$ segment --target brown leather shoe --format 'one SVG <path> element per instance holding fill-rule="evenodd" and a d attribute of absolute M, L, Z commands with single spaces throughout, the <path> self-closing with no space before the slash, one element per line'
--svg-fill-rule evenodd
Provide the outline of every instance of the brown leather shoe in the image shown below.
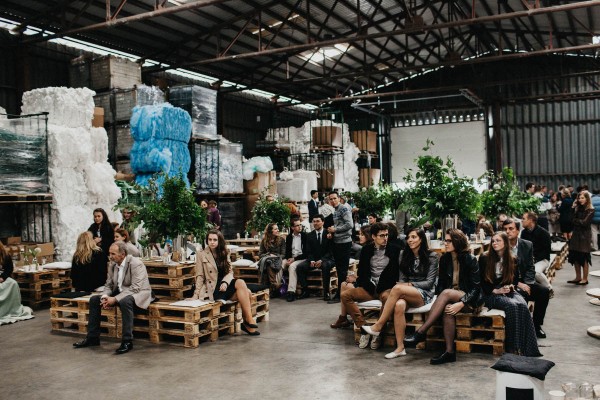
<path fill-rule="evenodd" d="M 348 327 L 352 325 L 352 322 L 348 320 L 346 316 L 344 316 L 340 315 L 336 321 L 335 323 L 330 324 L 330 327 L 334 329 L 338 329 Z"/>

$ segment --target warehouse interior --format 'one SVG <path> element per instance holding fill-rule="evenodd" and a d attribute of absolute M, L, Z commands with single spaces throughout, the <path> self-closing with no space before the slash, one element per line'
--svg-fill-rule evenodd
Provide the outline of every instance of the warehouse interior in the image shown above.
<path fill-rule="evenodd" d="M 274 171 L 331 168 L 343 154 L 343 149 L 304 153 L 276 145 L 276 135 L 289 135 L 289 128 L 328 123 L 345 125 L 349 131 L 376 131 L 376 151 L 357 155 L 358 170 L 375 170 L 381 183 L 400 183 L 420 148 L 432 137 L 441 155 L 452 155 L 462 173 L 472 176 L 511 167 L 522 190 L 529 181 L 555 190 L 563 183 L 600 189 L 600 2 L 596 0 L 122 0 L 3 0 L 0 6 L 0 105 L 10 117 L 21 114 L 25 92 L 48 87 L 87 87 L 91 77 L 80 72 L 105 56 L 126 60 L 139 69 L 140 84 L 158 89 L 175 106 L 177 88 L 196 86 L 214 95 L 215 130 L 220 139 L 240 147 L 243 157 L 270 156 Z M 289 305 L 281 299 L 272 299 L 269 320 L 260 324 L 261 336 L 257 338 L 238 334 L 191 349 L 139 341 L 130 355 L 116 359 L 112 352 L 119 340 L 110 338 L 90 352 L 70 349 L 77 336 L 50 333 L 51 315 L 47 308 L 35 312 L 35 319 L 0 327 L 0 344 L 7 369 L 6 398 L 102 398 L 125 395 L 130 398 L 176 398 L 201 397 L 352 399 L 364 398 L 451 399 L 492 399 L 496 393 L 496 372 L 489 368 L 498 357 L 478 352 L 460 355 L 456 364 L 437 368 L 429 365 L 431 351 L 417 350 L 398 360 L 384 360 L 384 351 L 358 350 L 351 330 L 333 330 L 329 328 L 340 307 L 313 298 Z M 567 382 L 600 384 L 597 372 L 600 342 L 584 333 L 590 325 L 600 325 L 598 307 L 589 306 L 585 291 L 564 283 L 573 275 L 569 263 L 557 275 L 545 329 L 549 337 L 539 342 L 542 355 L 557 364 L 546 376 L 545 395 Z M 42 215 L 42 232 L 28 237 L 41 242 L 52 241 L 51 198 L 41 196 L 25 202 L 11 198 L 0 198 L 0 238 L 22 235 L 23 215 Z M 132 174 L 128 151 L 121 150 L 120 128 L 129 132 L 130 108 L 126 119 L 104 117 L 103 125 L 108 135 L 108 162 L 117 173 Z M 234 197 L 211 190 L 197 193 L 197 199 L 214 199 L 239 220 L 224 231 L 226 239 L 239 239 L 251 207 L 241 193 Z M 189 181 L 198 184 L 200 172 L 194 169 L 194 156 L 215 144 L 192 138 Z M 96 90 L 95 104 L 102 95 L 117 97 L 136 88 Z M 599 256 L 592 256 L 591 271 L 598 273 Z M 360 180 L 359 187 L 372 185 L 373 177 Z M 590 277 L 590 287 L 598 287 L 598 278 Z"/>

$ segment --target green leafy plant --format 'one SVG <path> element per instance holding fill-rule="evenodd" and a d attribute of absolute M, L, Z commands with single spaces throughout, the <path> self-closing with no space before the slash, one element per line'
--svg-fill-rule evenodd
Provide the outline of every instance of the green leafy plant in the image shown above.
<path fill-rule="evenodd" d="M 372 187 L 364 188 L 357 192 L 346 192 L 342 195 L 349 200 L 352 199 L 355 205 L 359 210 L 359 217 L 365 219 L 370 213 L 374 213 L 379 216 L 383 216 L 386 212 L 388 208 L 385 198 L 381 196 L 381 193 L 378 186 L 370 186 Z"/>
<path fill-rule="evenodd" d="M 479 178 L 479 182 L 488 184 L 490 188 L 481 194 L 482 213 L 487 217 L 494 218 L 501 214 L 505 214 L 509 216 L 521 216 L 524 212 L 537 210 L 541 202 L 538 198 L 520 190 L 513 170 L 508 167 L 504 167 L 501 172 L 497 174 L 490 170 Z"/>
<path fill-rule="evenodd" d="M 441 220 L 445 215 L 457 215 L 463 219 L 474 219 L 480 207 L 480 201 L 479 194 L 473 184 L 473 178 L 458 176 L 453 161 L 448 157 L 445 162 L 441 157 L 430 154 L 424 154 L 415 159 L 417 170 L 408 169 L 404 180 L 410 187 L 406 189 L 402 209 L 409 212 L 412 217 L 414 225 L 420 225 L 427 221 Z M 422 151 L 429 152 L 434 143 L 428 139 Z"/>
<path fill-rule="evenodd" d="M 272 201 L 266 201 L 266 194 L 263 190 L 259 197 L 251 212 L 251 217 L 245 226 L 248 232 L 254 231 L 259 232 L 263 232 L 266 226 L 270 223 L 276 223 L 280 228 L 288 226 L 290 221 L 290 208 L 277 198 Z"/>
<path fill-rule="evenodd" d="M 160 242 L 168 238 L 174 238 L 180 235 L 193 235 L 200 239 L 204 237 L 211 226 L 207 221 L 207 213 L 196 203 L 193 193 L 193 188 L 188 188 L 181 176 L 171 177 L 162 174 L 158 176 L 162 181 L 160 194 L 156 179 L 150 180 L 149 189 L 152 194 L 152 200 L 140 207 L 135 218 L 144 222 L 144 227 L 148 234 L 147 240 L 151 243 Z"/>

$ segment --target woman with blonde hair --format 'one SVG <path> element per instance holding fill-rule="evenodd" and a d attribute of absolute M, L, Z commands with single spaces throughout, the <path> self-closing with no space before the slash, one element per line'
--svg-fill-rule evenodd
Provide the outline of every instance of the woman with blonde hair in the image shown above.
<path fill-rule="evenodd" d="M 107 278 L 107 264 L 102 249 L 96 243 L 91 232 L 87 231 L 82 233 L 78 236 L 76 250 L 73 257 L 71 275 L 74 288 L 78 291 L 91 292 L 105 283 Z"/>
<path fill-rule="evenodd" d="M 568 283 L 573 283 L 579 285 L 588 285 L 588 279 L 589 265 L 591 265 L 591 250 L 592 236 L 591 225 L 595 210 L 591 202 L 591 197 L 589 191 L 581 191 L 577 196 L 576 201 L 573 206 L 573 229 L 571 239 L 569 243 L 569 250 L 568 261 L 574 265 L 576 276 L 574 280 L 568 281 Z"/>

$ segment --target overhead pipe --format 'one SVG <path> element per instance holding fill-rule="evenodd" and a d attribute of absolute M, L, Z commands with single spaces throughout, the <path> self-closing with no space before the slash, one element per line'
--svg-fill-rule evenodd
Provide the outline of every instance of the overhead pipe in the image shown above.
<path fill-rule="evenodd" d="M 32 43 L 41 42 L 63 37 L 69 35 L 106 28 L 110 28 L 131 23 L 172 14 L 220 4 L 232 0 L 199 0 L 190 3 L 174 6 L 167 8 L 162 8 L 151 11 L 138 14 L 127 17 L 120 18 L 77 28 L 70 29 L 46 36 L 38 36 L 23 40 L 23 43 Z"/>

